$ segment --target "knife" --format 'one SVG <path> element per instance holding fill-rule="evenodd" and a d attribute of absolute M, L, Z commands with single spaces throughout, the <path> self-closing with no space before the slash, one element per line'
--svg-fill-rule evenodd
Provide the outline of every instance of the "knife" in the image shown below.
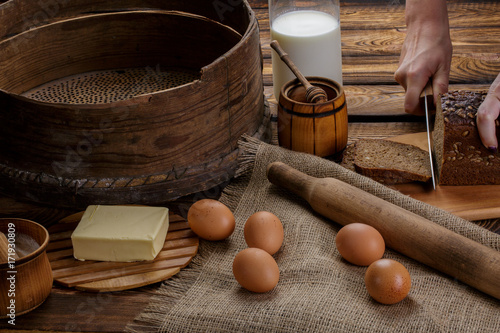
<path fill-rule="evenodd" d="M 429 157 L 431 172 L 431 177 L 433 189 L 436 190 L 436 176 L 434 158 L 433 143 L 432 136 L 431 113 L 430 115 L 431 106 L 434 107 L 433 98 L 433 93 L 432 82 L 430 79 L 420 96 L 424 98 L 424 103 L 426 123 L 427 136 L 429 153 Z"/>

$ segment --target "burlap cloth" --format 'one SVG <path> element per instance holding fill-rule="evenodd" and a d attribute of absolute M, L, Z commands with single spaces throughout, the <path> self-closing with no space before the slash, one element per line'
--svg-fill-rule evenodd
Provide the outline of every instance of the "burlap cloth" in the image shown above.
<path fill-rule="evenodd" d="M 146 310 L 126 328 L 131 332 L 157 331 L 166 332 L 472 332 L 500 332 L 500 301 L 484 294 L 435 270 L 388 249 L 383 257 L 397 260 L 406 266 L 412 277 L 412 288 L 406 299 L 394 305 L 381 305 L 371 299 L 364 286 L 364 274 L 367 268 L 351 265 L 342 259 L 335 247 L 335 236 L 341 226 L 316 214 L 303 199 L 269 183 L 266 177 L 266 166 L 273 161 L 282 161 L 303 172 L 318 177 L 334 177 L 356 186 L 436 222 L 441 225 L 500 251 L 500 236 L 467 221 L 393 191 L 369 179 L 354 173 L 330 161 L 304 154 L 296 153 L 246 137 L 241 142 L 240 147 L 243 151 L 240 175 L 226 188 L 220 200 L 234 212 L 237 225 L 233 235 L 225 241 L 217 242 L 201 241 L 198 254 L 189 266 L 162 285 Z M 283 222 L 285 233 L 284 245 L 275 257 L 280 269 L 280 280 L 276 288 L 267 293 L 257 294 L 242 289 L 233 277 L 232 262 L 235 255 L 246 246 L 243 235 L 243 226 L 249 216 L 260 209 L 275 213 Z"/>

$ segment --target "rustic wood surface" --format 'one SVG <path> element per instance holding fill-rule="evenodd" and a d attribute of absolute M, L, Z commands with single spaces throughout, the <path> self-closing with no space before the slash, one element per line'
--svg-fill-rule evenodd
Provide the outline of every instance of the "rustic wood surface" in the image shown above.
<path fill-rule="evenodd" d="M 425 131 L 425 124 L 421 119 L 405 114 L 403 110 L 404 91 L 394 80 L 393 76 L 398 64 L 399 55 L 405 34 L 404 1 L 382 0 L 350 0 L 341 2 L 341 18 L 344 86 L 347 100 L 349 116 L 349 144 L 360 138 L 382 138 Z M 29 314 L 17 318 L 15 328 L 1 321 L 0 327 L 30 331 L 40 330 L 57 331 L 119 332 L 142 311 L 160 284 L 149 286 L 115 293 L 89 293 L 56 286 L 44 304 Z M 500 3 L 490 0 L 480 1 L 448 0 L 452 40 L 454 44 L 450 89 L 485 90 L 500 71 L 500 22 L 498 18 Z M 50 225 L 73 213 L 69 210 L 20 202 L 7 197 L 0 197 L 0 217 L 23 217 Z M 249 0 L 259 20 L 261 41 L 264 58 L 264 73 L 265 93 L 275 112 L 272 84 L 271 56 L 267 0 Z M 180 215 L 185 217 L 190 204 L 203 197 L 218 197 L 223 189 L 223 184 L 213 189 L 184 198 L 171 204 L 170 208 Z M 476 222 L 480 225 L 494 232 L 500 233 L 500 219 Z"/>

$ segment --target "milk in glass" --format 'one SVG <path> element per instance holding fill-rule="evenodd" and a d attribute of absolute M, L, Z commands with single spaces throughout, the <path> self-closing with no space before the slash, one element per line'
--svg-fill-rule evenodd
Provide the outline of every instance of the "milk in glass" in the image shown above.
<path fill-rule="evenodd" d="M 339 19 L 327 13 L 314 10 L 296 10 L 279 15 L 271 22 L 271 40 L 277 40 L 285 52 L 289 54 L 291 59 L 305 76 L 317 76 L 329 78 L 342 85 L 341 37 Z M 281 87 L 287 82 L 296 77 L 273 50 L 272 55 L 273 81 L 275 98 L 278 99 Z"/>

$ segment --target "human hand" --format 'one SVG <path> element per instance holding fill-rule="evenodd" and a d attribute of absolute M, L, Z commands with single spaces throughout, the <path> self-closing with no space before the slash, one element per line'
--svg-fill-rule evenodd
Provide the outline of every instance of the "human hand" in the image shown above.
<path fill-rule="evenodd" d="M 484 146 L 495 153 L 498 151 L 498 142 L 497 135 L 498 119 L 500 115 L 500 73 L 492 84 L 485 99 L 478 109 L 476 122 L 481 140 Z"/>
<path fill-rule="evenodd" d="M 436 104 L 440 94 L 448 91 L 449 76 L 452 53 L 452 45 L 450 37 L 446 0 L 407 0 L 405 13 L 407 28 L 407 33 L 402 48 L 399 65 L 395 75 L 395 80 L 404 87 L 406 93 L 404 106 L 406 113 L 421 115 L 423 112 L 419 102 L 421 93 L 428 82 L 432 79 L 434 103 Z"/>
<path fill-rule="evenodd" d="M 437 103 L 440 94 L 448 91 L 449 76 L 451 63 L 452 49 L 452 45 L 447 26 L 436 29 L 424 26 L 418 29 L 408 30 L 401 53 L 399 67 L 395 73 L 395 80 L 405 88 L 406 93 L 404 106 L 405 112 L 418 115 L 423 114 L 419 103 L 420 99 L 420 95 L 428 81 L 432 79 L 432 83 L 434 95 L 434 103 Z"/>

